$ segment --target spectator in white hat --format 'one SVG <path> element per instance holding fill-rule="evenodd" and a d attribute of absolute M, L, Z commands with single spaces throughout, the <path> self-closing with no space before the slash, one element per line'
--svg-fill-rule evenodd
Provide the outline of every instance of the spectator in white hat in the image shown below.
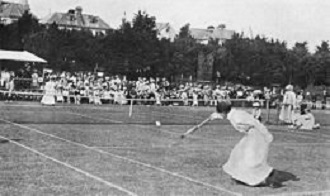
<path fill-rule="evenodd" d="M 255 119 L 259 120 L 260 123 L 262 121 L 261 114 L 260 103 L 259 101 L 255 101 L 253 104 L 253 115 Z"/>
<path fill-rule="evenodd" d="M 284 95 L 283 100 L 281 112 L 279 118 L 281 120 L 288 124 L 292 124 L 292 115 L 296 105 L 296 95 L 293 91 L 293 87 L 292 85 L 288 85 L 286 88 L 286 91 Z"/>

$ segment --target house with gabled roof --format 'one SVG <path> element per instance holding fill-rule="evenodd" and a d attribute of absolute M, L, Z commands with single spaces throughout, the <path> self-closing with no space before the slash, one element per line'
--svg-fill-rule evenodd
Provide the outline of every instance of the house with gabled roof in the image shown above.
<path fill-rule="evenodd" d="M 175 30 L 170 24 L 171 23 L 156 23 L 157 37 L 160 39 L 169 39 L 172 43 L 174 40 L 176 35 L 176 31 Z"/>
<path fill-rule="evenodd" d="M 219 44 L 221 44 L 225 42 L 226 40 L 231 39 L 235 32 L 234 30 L 228 30 L 225 25 L 220 25 L 216 28 L 210 25 L 207 29 L 191 28 L 190 29 L 190 34 L 198 43 L 205 44 L 209 44 L 207 43 L 211 40 L 218 40 Z"/>
<path fill-rule="evenodd" d="M 28 0 L 15 0 L 17 1 L 11 0 L 12 1 L 6 0 L 0 0 L 0 24 L 4 24 L 7 25 L 12 23 L 16 21 L 18 21 L 19 18 L 22 17 L 25 12 L 30 10 L 29 3 L 28 5 Z"/>
<path fill-rule="evenodd" d="M 59 29 L 76 30 L 89 30 L 95 35 L 102 33 L 102 34 L 106 34 L 107 30 L 109 30 L 110 26 L 102 19 L 98 16 L 87 14 L 83 14 L 82 11 L 83 11 L 82 7 L 78 6 L 74 9 L 70 9 L 67 13 L 55 13 L 48 16 L 41 20 L 40 23 L 42 23 L 46 25 L 50 25 L 54 23 L 58 25 Z"/>

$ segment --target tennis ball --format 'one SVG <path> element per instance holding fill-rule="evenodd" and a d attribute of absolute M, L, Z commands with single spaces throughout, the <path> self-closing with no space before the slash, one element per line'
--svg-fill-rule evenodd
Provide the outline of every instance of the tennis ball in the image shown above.
<path fill-rule="evenodd" d="M 160 121 L 156 121 L 156 126 L 161 126 L 161 125 Z"/>

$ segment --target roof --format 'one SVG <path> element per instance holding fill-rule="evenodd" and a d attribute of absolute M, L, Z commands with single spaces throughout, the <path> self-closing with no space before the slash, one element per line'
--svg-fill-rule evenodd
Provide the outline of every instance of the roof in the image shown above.
<path fill-rule="evenodd" d="M 29 52 L 25 51 L 14 51 L 0 50 L 0 60 L 9 60 L 18 61 L 29 62 L 33 62 L 48 63 L 45 60 Z"/>
<path fill-rule="evenodd" d="M 49 16 L 48 16 L 40 21 L 42 23 L 47 24 L 51 24 L 55 23 L 60 26 L 66 26 L 82 28 L 93 29 L 110 29 L 110 26 L 98 16 L 89 15 L 85 14 L 80 14 L 60 13 L 55 13 Z"/>
<path fill-rule="evenodd" d="M 231 39 L 235 32 L 233 30 L 229 30 L 221 28 L 217 28 L 211 31 L 212 30 L 205 29 L 191 28 L 190 31 L 191 36 L 196 39 L 202 40 L 209 39 Z"/>
<path fill-rule="evenodd" d="M 176 37 L 176 32 L 174 28 L 169 24 L 171 23 L 156 23 L 156 29 L 158 32 L 158 34 L 159 38 L 162 38 L 171 39 L 169 40 L 174 41 L 175 35 Z"/>
<path fill-rule="evenodd" d="M 159 31 L 161 31 L 165 29 L 167 30 L 168 28 L 168 31 L 171 27 L 169 23 L 156 23 L 156 29 Z"/>
<path fill-rule="evenodd" d="M 21 17 L 24 13 L 24 12 L 29 10 L 29 6 L 28 4 L 26 5 L 15 3 L 5 2 L 1 2 L 0 0 L 0 17 L 9 18 L 13 18 L 17 19 Z"/>

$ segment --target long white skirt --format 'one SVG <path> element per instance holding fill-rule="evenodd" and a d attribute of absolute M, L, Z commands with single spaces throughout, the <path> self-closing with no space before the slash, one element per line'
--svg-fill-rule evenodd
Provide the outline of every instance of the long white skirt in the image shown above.
<path fill-rule="evenodd" d="M 47 95 L 47 94 L 43 96 L 41 102 L 43 105 L 55 105 L 55 99 L 54 95 Z"/>
<path fill-rule="evenodd" d="M 281 110 L 280 114 L 279 119 L 287 123 L 292 123 L 292 119 L 293 109 L 292 105 L 283 105 L 281 109 Z"/>
<path fill-rule="evenodd" d="M 268 165 L 267 161 L 269 146 L 273 138 L 271 134 L 269 133 L 266 135 L 255 129 L 251 129 L 240 141 L 234 148 L 231 153 L 229 159 L 225 164 L 222 169 L 233 178 L 236 180 L 243 182 L 251 186 L 255 186 L 261 183 L 269 176 L 273 169 L 273 168 Z"/>
<path fill-rule="evenodd" d="M 57 91 L 56 96 L 56 100 L 59 102 L 63 102 L 64 100 L 62 93 L 62 91 Z"/>

